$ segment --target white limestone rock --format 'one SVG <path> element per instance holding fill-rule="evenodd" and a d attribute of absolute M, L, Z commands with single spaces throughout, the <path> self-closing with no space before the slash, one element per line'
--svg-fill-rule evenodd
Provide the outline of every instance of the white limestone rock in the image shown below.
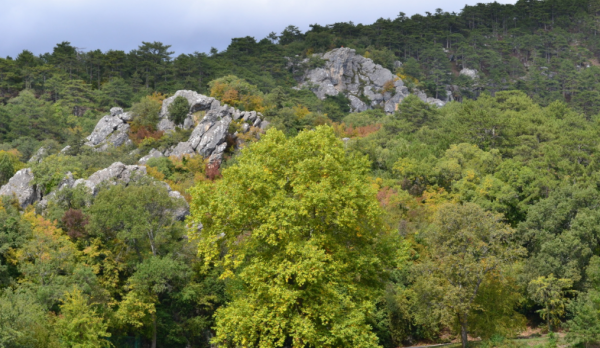
<path fill-rule="evenodd" d="M 20 206 L 23 208 L 40 200 L 41 198 L 41 194 L 36 185 L 33 184 L 34 176 L 32 170 L 29 168 L 25 168 L 16 172 L 14 176 L 4 185 L 0 189 L 0 196 L 14 196 L 18 201 Z"/>
<path fill-rule="evenodd" d="M 316 68 L 308 71 L 300 82 L 300 87 L 308 88 L 314 92 L 317 97 L 323 100 L 328 96 L 335 96 L 342 92 L 350 101 L 351 112 L 361 112 L 377 106 L 383 106 L 388 113 L 397 108 L 397 102 L 393 105 L 388 101 L 393 100 L 398 102 L 408 95 L 408 91 L 404 86 L 403 81 L 387 69 L 369 59 L 356 54 L 355 50 L 348 48 L 338 48 L 324 54 L 321 58 L 326 61 L 325 66 Z M 395 90 L 385 93 L 381 92 L 385 85 L 389 82 L 393 83 Z M 365 103 L 360 97 L 364 96 L 369 99 L 369 103 Z"/>
<path fill-rule="evenodd" d="M 472 69 L 464 68 L 460 71 L 460 73 L 458 74 L 467 76 L 472 79 L 476 79 L 479 77 L 478 72 L 476 69 Z"/>

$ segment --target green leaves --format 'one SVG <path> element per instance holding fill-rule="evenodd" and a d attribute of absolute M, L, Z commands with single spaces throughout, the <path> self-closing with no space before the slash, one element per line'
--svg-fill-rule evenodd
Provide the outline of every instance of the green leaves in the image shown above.
<path fill-rule="evenodd" d="M 98 236 L 109 242 L 115 238 L 132 248 L 129 252 L 136 255 L 129 255 L 140 262 L 148 257 L 167 254 L 174 243 L 181 235 L 183 231 L 181 223 L 174 221 L 173 212 L 181 207 L 184 203 L 177 199 L 170 197 L 166 188 L 163 184 L 150 180 L 142 182 L 125 187 L 117 185 L 101 191 L 96 198 L 93 205 L 89 210 L 90 216 L 90 229 L 94 235 Z"/>
<path fill-rule="evenodd" d="M 61 307 L 61 316 L 56 320 L 55 327 L 61 342 L 61 346 L 69 347 L 90 348 L 113 347 L 113 345 L 106 339 L 112 336 L 108 331 L 108 324 L 98 312 L 93 303 L 90 303 L 89 298 L 83 294 L 80 290 L 75 289 L 66 294 Z"/>
<path fill-rule="evenodd" d="M 542 318 L 548 322 L 548 330 L 552 332 L 552 326 L 560 323 L 560 318 L 565 314 L 567 305 L 569 301 L 566 296 L 569 291 L 564 291 L 573 285 L 573 281 L 570 279 L 556 279 L 552 273 L 548 277 L 542 276 L 532 280 L 528 286 L 528 291 L 531 299 L 544 307 L 538 311 L 538 312 Z"/>
<path fill-rule="evenodd" d="M 214 183 L 202 183 L 193 189 L 192 216 L 194 221 L 202 222 L 204 228 L 201 233 L 192 235 L 198 243 L 199 253 L 207 265 L 214 262 L 226 268 L 221 276 L 241 284 L 232 294 L 232 303 L 217 312 L 217 341 L 257 347 L 282 346 L 289 336 L 294 347 L 343 345 L 348 346 L 377 346 L 376 339 L 366 322 L 367 314 L 373 310 L 373 303 L 385 265 L 378 240 L 383 231 L 380 219 L 381 210 L 367 176 L 368 164 L 364 158 L 347 155 L 342 144 L 328 127 L 319 127 L 314 130 L 302 132 L 295 138 L 288 139 L 279 131 L 271 130 L 257 143 L 244 150 L 235 165 L 224 170 L 222 180 Z"/>
<path fill-rule="evenodd" d="M 171 120 L 177 125 L 182 125 L 190 110 L 190 107 L 187 99 L 181 96 L 177 96 L 169 106 L 168 109 Z"/>
<path fill-rule="evenodd" d="M 512 286 L 504 276 L 516 261 L 525 255 L 525 250 L 514 241 L 514 230 L 501 222 L 499 216 L 490 213 L 473 203 L 466 203 L 462 205 L 452 204 L 442 205 L 435 214 L 433 227 L 426 237 L 429 245 L 428 255 L 421 263 L 414 266 L 413 275 L 415 280 L 414 289 L 417 295 L 417 319 L 423 323 L 439 321 L 447 325 L 454 325 L 461 328 L 463 347 L 467 347 L 466 337 L 476 311 L 484 312 L 490 308 L 498 314 L 486 317 L 489 327 L 482 331 L 489 337 L 498 323 L 515 316 L 514 308 L 519 298 Z M 496 300 L 486 301 L 478 300 L 478 296 L 492 297 L 501 295 L 506 301 L 500 309 L 494 308 Z M 504 294 L 505 290 L 509 293 L 509 299 Z M 494 292 L 494 288 L 504 289 Z M 481 292 L 483 286 L 488 288 Z"/>

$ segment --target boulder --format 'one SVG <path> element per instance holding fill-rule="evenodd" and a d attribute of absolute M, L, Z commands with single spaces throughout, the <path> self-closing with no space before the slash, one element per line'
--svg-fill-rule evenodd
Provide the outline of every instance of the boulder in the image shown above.
<path fill-rule="evenodd" d="M 210 156 L 209 159 L 209 164 L 214 164 L 216 163 L 220 165 L 222 161 L 222 158 L 223 154 L 227 147 L 227 143 L 222 143 L 221 145 L 217 146 Z"/>
<path fill-rule="evenodd" d="M 438 107 L 443 107 L 446 103 L 446 102 L 439 99 L 434 98 L 430 97 L 428 97 L 426 101 L 428 103 L 434 105 Z"/>
<path fill-rule="evenodd" d="M 129 138 L 129 132 L 130 126 L 124 122 L 123 124 L 119 125 L 115 131 L 103 142 L 101 144 L 96 150 L 104 151 L 112 147 L 118 147 L 125 144 L 129 145 L 133 144 Z"/>
<path fill-rule="evenodd" d="M 37 206 L 42 210 L 46 209 L 50 200 L 56 197 L 56 193 L 66 188 L 71 188 L 75 185 L 75 180 L 71 172 L 68 172 L 58 185 L 56 189 L 50 193 L 44 196 L 40 201 Z"/>
<path fill-rule="evenodd" d="M 60 154 L 64 154 L 64 155 L 68 154 L 68 153 L 71 148 L 71 146 L 69 145 L 65 146 L 60 152 Z"/>
<path fill-rule="evenodd" d="M 137 165 L 125 165 L 120 162 L 116 162 L 107 168 L 98 171 L 91 175 L 87 180 L 83 179 L 79 179 L 74 182 L 72 187 L 76 187 L 80 185 L 86 186 L 95 197 L 99 191 L 100 185 L 104 183 L 116 184 L 119 183 L 126 185 L 144 175 L 146 175 L 146 167 Z"/>
<path fill-rule="evenodd" d="M 190 144 L 189 142 L 181 142 L 171 150 L 168 154 L 170 156 L 174 156 L 181 157 L 185 155 L 193 156 L 196 154 L 193 148 Z"/>
<path fill-rule="evenodd" d="M 181 221 L 185 220 L 186 216 L 188 216 L 190 212 L 189 207 L 189 205 L 181 193 L 177 191 L 170 191 L 169 193 L 169 197 L 181 201 L 181 206 L 176 209 L 175 208 L 172 212 L 173 218 L 176 220 Z M 171 190 L 169 186 L 168 188 L 170 190 Z"/>
<path fill-rule="evenodd" d="M 86 138 L 88 140 L 85 145 L 91 146 L 95 146 L 100 144 L 105 141 L 107 137 L 117 129 L 123 122 L 118 116 L 114 116 L 106 115 L 97 123 L 92 133 Z"/>
<path fill-rule="evenodd" d="M 209 130 L 205 132 L 200 141 L 195 149 L 197 153 L 205 157 L 209 157 L 218 146 L 225 142 L 228 131 L 228 127 L 232 120 L 228 115 L 221 120 L 216 122 L 211 126 Z"/>
<path fill-rule="evenodd" d="M 475 79 L 479 77 L 478 72 L 476 69 L 472 69 L 464 68 L 460 71 L 460 75 L 464 75 L 470 77 L 471 79 Z"/>
<path fill-rule="evenodd" d="M 128 122 L 132 120 L 133 116 L 131 113 L 123 113 L 121 108 L 111 108 L 111 115 L 106 115 L 99 121 L 91 134 L 87 138 L 85 145 L 96 148 L 99 151 L 104 151 L 111 147 L 117 147 L 126 144 L 131 144 L 128 133 L 130 128 Z"/>
<path fill-rule="evenodd" d="M 369 109 L 369 108 L 370 107 L 357 97 L 353 95 L 349 95 L 348 98 L 350 101 L 352 110 L 355 112 L 361 112 L 365 111 Z"/>
<path fill-rule="evenodd" d="M 428 97 L 425 92 L 418 90 L 417 91 L 416 95 L 424 102 L 434 105 L 438 107 L 443 107 L 446 103 L 445 101 L 431 97 Z"/>
<path fill-rule="evenodd" d="M 34 176 L 32 170 L 29 168 L 25 168 L 16 172 L 14 176 L 5 185 L 0 188 L 0 196 L 14 196 L 18 201 L 20 206 L 23 208 L 41 199 L 41 194 L 36 185 L 33 184 Z"/>
<path fill-rule="evenodd" d="M 110 109 L 110 115 L 111 117 L 118 116 L 123 113 L 123 109 L 119 107 L 114 107 Z"/>
<path fill-rule="evenodd" d="M 151 149 L 148 155 L 145 156 L 141 158 L 138 162 L 138 163 L 142 164 L 146 164 L 148 161 L 149 160 L 153 158 L 157 158 L 164 157 L 164 154 L 161 152 L 155 149 Z"/>
<path fill-rule="evenodd" d="M 265 131 L 268 127 L 270 124 L 271 123 L 263 119 L 260 125 L 260 129 L 263 131 Z"/>
<path fill-rule="evenodd" d="M 38 163 L 42 161 L 44 157 L 48 156 L 48 152 L 45 147 L 41 146 L 36 152 L 28 161 L 28 163 Z"/>
<path fill-rule="evenodd" d="M 119 118 L 124 122 L 128 122 L 132 121 L 134 117 L 133 113 L 129 112 L 125 112 L 118 115 Z"/>

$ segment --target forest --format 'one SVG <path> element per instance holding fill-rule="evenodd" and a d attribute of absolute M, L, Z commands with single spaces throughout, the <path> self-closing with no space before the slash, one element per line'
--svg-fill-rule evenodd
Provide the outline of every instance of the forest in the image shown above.
<path fill-rule="evenodd" d="M 5 188 L 22 173 L 31 173 L 34 202 L 25 203 L 15 195 L 0 195 L 0 347 L 234 347 L 263 348 L 398 347 L 442 343 L 489 348 L 531 347 L 523 338 L 545 337 L 539 347 L 594 347 L 600 342 L 600 0 L 518 0 L 515 5 L 492 3 L 465 6 L 461 13 L 435 12 L 377 20 L 371 24 L 338 23 L 312 26 L 306 33 L 291 25 L 262 39 L 235 37 L 225 51 L 174 55 L 168 43 L 144 42 L 132 51 L 82 51 L 69 42 L 57 43 L 52 52 L 36 55 L 25 49 L 16 57 L 0 58 L 0 187 Z M 353 113 L 344 94 L 319 99 L 311 89 L 297 87 L 307 70 L 323 65 L 320 54 L 345 46 L 391 71 L 411 92 L 391 114 L 380 107 Z M 242 118 L 229 122 L 222 157 L 163 155 L 192 137 L 215 107 L 198 111 L 180 96 L 180 90 L 196 91 L 240 112 L 261 116 L 263 127 Z M 99 149 L 89 145 L 89 137 L 107 117 L 121 117 L 128 140 L 121 145 Z M 94 178 L 118 164 L 145 173 L 135 180 L 90 186 Z M 179 126 L 188 118 L 194 126 L 166 131 L 157 126 L 166 111 Z M 425 102 L 417 93 L 449 99 L 442 108 Z M 476 72 L 472 77 L 461 73 L 465 68 Z"/>

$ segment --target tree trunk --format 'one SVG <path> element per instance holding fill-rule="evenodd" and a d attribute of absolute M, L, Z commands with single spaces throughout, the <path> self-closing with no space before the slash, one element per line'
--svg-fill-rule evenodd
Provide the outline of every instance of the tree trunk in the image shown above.
<path fill-rule="evenodd" d="M 466 315 L 462 318 L 461 322 L 461 338 L 462 348 L 467 348 L 468 342 L 467 320 L 467 319 Z"/>
<path fill-rule="evenodd" d="M 547 306 L 547 319 L 548 333 L 551 333 L 552 331 L 551 323 L 550 310 L 549 306 Z"/>
<path fill-rule="evenodd" d="M 156 348 L 157 346 L 157 322 L 156 313 L 154 313 L 153 316 L 153 334 L 151 348 Z"/>

